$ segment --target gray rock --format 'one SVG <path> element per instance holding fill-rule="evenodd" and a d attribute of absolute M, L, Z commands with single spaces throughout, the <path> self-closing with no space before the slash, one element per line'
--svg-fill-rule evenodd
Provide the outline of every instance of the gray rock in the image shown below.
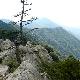
<path fill-rule="evenodd" d="M 38 52 L 39 57 L 45 62 L 45 61 L 50 62 L 52 61 L 52 57 L 48 54 L 48 52 L 45 48 L 40 45 L 35 45 L 37 46 L 33 47 L 33 51 L 36 52 Z"/>
<path fill-rule="evenodd" d="M 1 41 L 3 42 L 0 44 L 1 53 L 0 51 L 0 58 L 2 61 L 2 63 L 6 63 L 9 58 L 12 57 L 16 57 L 15 52 L 16 51 L 14 43 L 7 39 L 4 41 L 0 40 Z"/>
<path fill-rule="evenodd" d="M 23 54 L 23 60 L 28 60 L 32 62 L 36 62 L 37 63 L 38 60 L 40 62 L 40 60 L 39 57 L 45 62 L 45 61 L 51 62 L 52 60 L 51 56 L 48 54 L 48 51 L 43 47 L 41 45 L 35 45 L 35 46 L 32 45 L 32 46 L 29 47 L 28 45 L 27 46 L 23 46 L 21 45 L 19 47 L 20 52 L 22 52 L 21 54 Z M 24 55 L 25 52 L 25 55 Z M 37 55 L 39 55 L 37 56 Z M 38 56 L 40 56 L 38 57 Z"/>
<path fill-rule="evenodd" d="M 30 62 L 26 60 L 27 61 L 23 61 L 22 63 L 15 72 L 8 76 L 9 77 L 5 80 L 44 80 L 44 78 L 42 78 L 40 74 L 37 70 Z"/>
<path fill-rule="evenodd" d="M 41 60 L 42 58 L 44 62 L 47 61 L 52 61 L 52 59 L 48 54 L 47 50 L 43 47 L 40 45 L 34 45 L 36 46 L 30 45 L 30 47 L 27 43 L 27 46 L 23 46 L 21 45 L 20 44 L 19 49 L 21 53 L 22 54 L 26 54 L 21 58 L 23 59 L 22 62 L 23 60 L 22 64 L 17 68 L 19 69 L 17 69 L 12 73 L 9 75 L 8 75 L 6 80 L 48 80 L 47 75 L 45 75 L 46 73 L 42 75 L 40 74 L 38 69 L 40 68 L 38 67 L 40 62 L 41 62 L 39 56 L 38 58 L 38 54 L 41 58 Z M 36 55 L 36 50 L 38 52 Z"/>
<path fill-rule="evenodd" d="M 0 76 L 1 74 L 4 78 L 8 73 L 8 69 L 10 68 L 6 65 L 0 65 Z"/>
<path fill-rule="evenodd" d="M 12 42 L 8 39 L 7 39 L 0 44 L 1 51 L 7 50 L 15 47 L 14 43 Z"/>
<path fill-rule="evenodd" d="M 26 45 L 27 46 L 32 47 L 32 45 L 30 41 L 28 41 Z"/>
<path fill-rule="evenodd" d="M 6 50 L 2 51 L 4 52 L 0 52 L 0 58 L 3 58 L 7 56 L 14 56 L 15 54 L 15 49 L 10 49 Z"/>
<path fill-rule="evenodd" d="M 3 41 L 3 39 L 0 39 L 0 45 Z"/>
<path fill-rule="evenodd" d="M 22 63 L 20 65 L 14 72 L 9 74 L 5 77 L 6 79 L 7 80 L 48 80 L 47 75 L 47 73 L 43 73 L 43 75 L 40 74 L 39 69 L 39 65 L 41 62 L 41 58 L 44 62 L 48 61 L 46 62 L 51 62 L 52 60 L 52 59 L 48 53 L 48 52 L 45 48 L 40 45 L 32 45 L 30 41 L 28 41 L 26 45 L 27 46 L 22 46 L 21 44 L 18 48 L 18 52 L 19 52 Z M 0 47 L 1 51 L 0 53 L 0 57 L 2 60 L 2 64 L 7 65 L 10 59 L 11 61 L 11 58 L 14 59 L 16 59 L 16 53 L 15 55 L 16 51 L 16 48 L 14 44 L 14 43 L 7 39 L 6 40 L 1 42 Z M 0 70 L 1 71 L 3 70 L 4 71 L 4 75 L 7 71 L 7 67 L 3 69 L 1 69 Z"/>

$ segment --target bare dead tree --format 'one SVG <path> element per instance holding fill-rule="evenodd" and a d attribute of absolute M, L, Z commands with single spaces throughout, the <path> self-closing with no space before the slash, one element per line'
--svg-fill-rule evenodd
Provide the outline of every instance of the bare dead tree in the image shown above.
<path fill-rule="evenodd" d="M 20 39 L 20 43 L 22 43 L 23 31 L 23 24 L 25 21 L 25 25 L 28 25 L 33 22 L 33 21 L 39 19 L 37 17 L 33 17 L 30 19 L 26 21 L 22 20 L 24 19 L 24 16 L 29 16 L 28 11 L 30 11 L 32 9 L 30 8 L 26 10 L 25 11 L 25 6 L 31 6 L 32 4 L 33 3 L 28 3 L 28 1 L 26 0 L 21 0 L 22 5 L 23 3 L 22 11 L 18 14 L 13 17 L 19 17 L 20 16 L 21 17 L 20 21 L 17 22 L 20 22 L 20 35 L 19 33 Z M 32 29 L 31 31 L 35 29 L 39 29 L 37 28 Z"/>
<path fill-rule="evenodd" d="M 32 10 L 31 9 L 31 8 L 25 10 L 25 6 L 31 6 L 32 4 L 33 3 L 28 3 L 28 1 L 26 0 L 21 0 L 21 4 L 23 4 L 22 9 L 22 11 L 18 14 L 13 17 L 20 17 L 21 18 L 20 21 L 17 22 L 20 22 L 20 30 L 19 34 L 17 38 L 17 40 L 15 40 L 16 50 L 16 57 L 18 62 L 21 63 L 20 55 L 18 51 L 20 51 L 18 49 L 20 44 L 22 44 L 23 32 L 23 22 L 25 22 L 25 25 L 28 25 L 33 22 L 33 21 L 39 19 L 36 17 L 30 17 L 32 18 L 26 21 L 24 21 L 24 16 L 29 16 L 28 11 Z M 35 30 L 33 29 L 37 29 L 39 28 L 35 28 L 30 30 L 31 31 Z M 15 24 L 17 23 L 16 21 Z"/>

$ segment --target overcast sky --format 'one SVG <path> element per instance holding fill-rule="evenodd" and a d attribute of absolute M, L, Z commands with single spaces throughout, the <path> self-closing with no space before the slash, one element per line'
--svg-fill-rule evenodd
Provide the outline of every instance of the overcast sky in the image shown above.
<path fill-rule="evenodd" d="M 80 27 L 80 0 L 27 0 L 33 3 L 32 8 L 32 10 L 30 14 L 33 16 L 44 17 L 45 17 L 51 20 L 56 23 L 64 26 L 75 27 Z M 13 20 L 17 19 L 12 17 L 14 16 L 14 15 L 21 11 L 21 6 L 22 6 L 20 2 L 20 0 L 0 0 L 0 16 L 1 20 L 3 18 Z"/>

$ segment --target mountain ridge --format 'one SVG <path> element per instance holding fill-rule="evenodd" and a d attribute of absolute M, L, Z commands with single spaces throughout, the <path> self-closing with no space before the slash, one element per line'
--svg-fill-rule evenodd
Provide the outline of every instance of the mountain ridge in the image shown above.
<path fill-rule="evenodd" d="M 77 56 L 75 57 L 80 58 L 80 44 L 79 46 L 80 42 L 76 37 L 73 37 L 75 36 L 71 34 L 63 28 L 61 27 L 55 27 L 54 25 L 54 28 L 40 28 L 36 30 L 30 31 L 28 35 L 28 32 L 27 30 L 28 30 L 32 30 L 24 27 L 23 31 L 26 35 L 27 33 L 27 35 L 24 36 L 29 40 L 31 39 L 32 42 L 33 40 L 36 44 L 36 41 L 44 44 L 47 44 L 55 48 L 62 53 L 61 55 L 65 57 L 65 56 L 72 55 Z M 9 28 L 14 29 L 14 27 L 10 24 L 8 24 L 6 25 L 11 25 Z M 3 24 L 6 24 L 6 23 L 3 22 Z M 8 30 L 8 28 L 6 29 Z"/>
<path fill-rule="evenodd" d="M 53 47 L 55 47 L 57 49 L 66 56 L 70 55 L 68 54 L 76 56 L 78 58 L 80 58 L 80 45 L 79 44 L 80 42 L 76 37 L 69 33 L 61 27 L 56 27 L 58 28 L 50 29 L 45 29 L 35 30 L 34 35 L 35 33 L 37 37 L 38 36 L 39 41 L 43 41 L 41 42 L 45 44 L 46 43 L 52 46 Z"/>

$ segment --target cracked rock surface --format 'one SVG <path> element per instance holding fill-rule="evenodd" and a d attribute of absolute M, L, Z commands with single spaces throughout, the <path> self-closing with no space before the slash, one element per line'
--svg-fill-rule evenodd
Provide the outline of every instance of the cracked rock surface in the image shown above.
<path fill-rule="evenodd" d="M 43 75 L 40 74 L 44 74 L 39 72 L 39 63 L 41 63 L 41 58 L 45 63 L 45 61 L 50 62 L 52 61 L 52 59 L 48 53 L 48 52 L 45 48 L 40 45 L 33 45 L 29 42 L 31 41 L 27 42 L 26 46 L 20 45 L 18 48 L 21 60 L 21 64 L 20 65 L 13 73 L 9 73 L 8 70 L 9 70 L 9 66 L 7 65 L 5 65 L 9 59 L 14 58 L 12 59 L 16 59 L 16 53 L 15 55 L 16 51 L 16 48 L 14 43 L 7 39 L 4 41 L 1 39 L 0 42 L 0 51 L 1 49 L 0 54 L 0 58 L 2 61 L 1 65 L 0 66 L 0 75 L 1 75 L 6 78 L 3 80 L 48 80 L 47 76 L 45 75 L 46 73 Z"/>

